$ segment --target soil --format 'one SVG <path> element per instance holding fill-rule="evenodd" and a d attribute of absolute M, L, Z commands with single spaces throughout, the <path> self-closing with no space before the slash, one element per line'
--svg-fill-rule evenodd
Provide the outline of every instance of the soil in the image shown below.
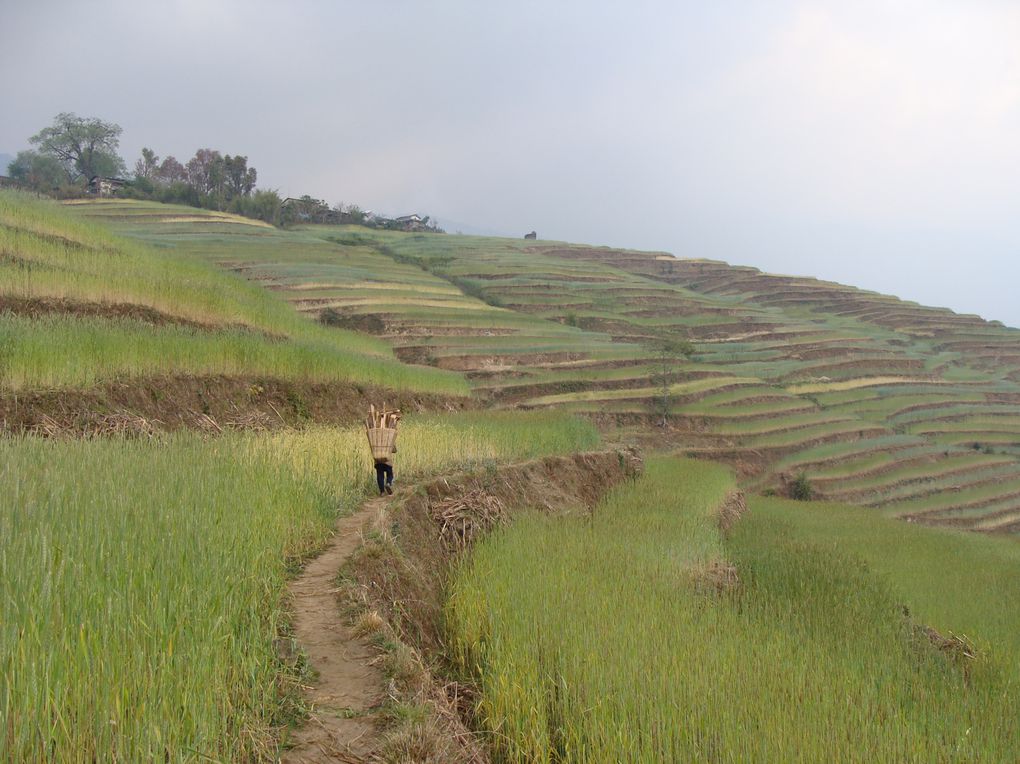
<path fill-rule="evenodd" d="M 341 616 L 337 600 L 336 576 L 341 567 L 361 543 L 363 530 L 386 504 L 386 498 L 380 497 L 366 501 L 358 512 L 337 522 L 334 535 L 325 550 L 304 568 L 302 574 L 287 588 L 294 616 L 293 624 L 294 634 L 317 676 L 312 685 L 304 689 L 311 714 L 304 726 L 294 732 L 281 759 L 286 764 L 307 764 L 321 762 L 368 762 L 378 750 L 380 741 L 374 715 L 385 697 L 384 677 L 376 662 L 379 652 L 364 637 L 359 638 Z"/>
<path fill-rule="evenodd" d="M 177 376 L 154 378 L 126 378 L 89 389 L 0 394 L 0 433 L 33 433 L 46 436 L 93 436 L 116 432 L 142 435 L 157 431 L 195 429 L 215 433 L 230 429 L 250 429 L 261 430 L 319 422 L 346 426 L 360 422 L 369 404 L 384 400 L 408 412 L 463 410 L 475 404 L 469 399 L 388 390 L 377 387 L 344 383 L 310 383 L 258 377 L 206 376 Z"/>
<path fill-rule="evenodd" d="M 374 760 L 385 746 L 388 760 L 481 763 L 489 759 L 469 725 L 474 690 L 452 679 L 443 658 L 442 614 L 446 583 L 453 565 L 474 542 L 496 526 L 510 521 L 515 513 L 526 509 L 562 514 L 588 512 L 609 488 L 641 471 L 639 455 L 632 449 L 536 459 L 528 462 L 435 479 L 417 487 L 401 501 L 381 504 L 374 502 L 344 525 L 346 530 L 364 528 L 363 521 L 375 515 L 375 525 L 361 534 L 366 540 L 347 556 L 341 572 L 340 598 L 332 606 L 338 620 L 340 604 L 350 613 L 369 614 L 394 656 L 402 656 L 404 670 L 390 672 L 386 693 L 389 701 L 427 709 L 426 718 L 373 729 L 357 740 L 329 735 L 357 735 L 367 728 L 327 720 L 320 731 L 307 733 L 328 741 L 317 755 L 309 744 L 300 749 L 306 757 L 288 760 L 308 762 L 330 761 L 329 750 L 342 751 L 367 758 L 347 758 L 340 761 Z M 375 673 L 376 695 L 370 691 L 372 673 L 365 670 L 352 685 L 353 696 L 317 685 L 310 692 L 339 698 L 350 708 L 371 710 L 382 694 L 383 680 Z M 328 634 L 324 627 L 307 638 L 316 641 L 339 638 L 347 656 L 361 656 L 363 643 L 353 642 L 334 626 Z M 355 709 L 352 721 L 369 724 Z M 320 579 L 327 592 L 331 576 Z M 346 550 L 346 540 L 334 542 Z M 352 667 L 337 672 L 356 673 Z"/>
<path fill-rule="evenodd" d="M 0 295 L 0 312 L 36 319 L 48 315 L 58 315 L 88 318 L 128 319 L 156 326 L 178 326 L 202 332 L 241 331 L 260 335 L 274 341 L 283 340 L 284 336 L 271 333 L 241 323 L 219 324 L 202 322 L 167 313 L 149 306 L 133 303 L 115 303 L 73 300 L 68 298 L 43 298 Z"/>
<path fill-rule="evenodd" d="M 0 295 L 0 313 L 7 313 L 32 318 L 38 318 L 49 315 L 67 315 L 83 317 L 127 318 L 158 326 L 175 325 L 201 330 L 212 331 L 221 327 L 189 320 L 163 312 L 147 306 L 129 303 L 106 303 L 79 301 L 66 298 L 32 298 L 7 295 Z"/>

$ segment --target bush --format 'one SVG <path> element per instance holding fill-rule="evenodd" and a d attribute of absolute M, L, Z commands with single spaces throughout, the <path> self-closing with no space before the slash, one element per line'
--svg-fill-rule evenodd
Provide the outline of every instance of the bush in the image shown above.
<path fill-rule="evenodd" d="M 789 491 L 790 498 L 797 500 L 807 501 L 813 499 L 814 491 L 806 475 L 802 473 L 790 484 Z"/>

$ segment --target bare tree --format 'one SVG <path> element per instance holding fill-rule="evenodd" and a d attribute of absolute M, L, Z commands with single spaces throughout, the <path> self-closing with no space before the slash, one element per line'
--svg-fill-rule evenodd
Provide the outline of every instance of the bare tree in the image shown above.
<path fill-rule="evenodd" d="M 141 152 L 142 156 L 135 164 L 135 174 L 136 178 L 143 178 L 151 181 L 155 179 L 159 166 L 159 158 L 151 148 L 143 148 Z"/>
<path fill-rule="evenodd" d="M 155 178 L 160 182 L 168 184 L 183 182 L 187 180 L 187 173 L 185 167 L 173 156 L 167 156 L 160 165 L 155 174 Z"/>

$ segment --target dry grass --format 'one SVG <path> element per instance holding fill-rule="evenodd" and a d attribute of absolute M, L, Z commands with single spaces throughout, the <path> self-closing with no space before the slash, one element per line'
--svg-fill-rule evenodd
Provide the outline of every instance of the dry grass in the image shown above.
<path fill-rule="evenodd" d="M 158 222 L 165 223 L 223 223 L 238 224 L 272 229 L 273 226 L 263 221 L 243 217 L 212 213 L 204 216 L 174 216 L 161 218 Z"/>

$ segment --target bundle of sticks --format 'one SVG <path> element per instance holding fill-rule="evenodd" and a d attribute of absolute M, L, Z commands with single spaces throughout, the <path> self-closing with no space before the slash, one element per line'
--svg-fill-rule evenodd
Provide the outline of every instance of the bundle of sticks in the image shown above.
<path fill-rule="evenodd" d="M 374 404 L 370 404 L 370 415 L 365 421 L 366 429 L 375 429 L 380 428 L 395 429 L 401 417 L 401 412 L 399 409 L 389 410 L 384 402 L 382 409 L 377 409 Z"/>

